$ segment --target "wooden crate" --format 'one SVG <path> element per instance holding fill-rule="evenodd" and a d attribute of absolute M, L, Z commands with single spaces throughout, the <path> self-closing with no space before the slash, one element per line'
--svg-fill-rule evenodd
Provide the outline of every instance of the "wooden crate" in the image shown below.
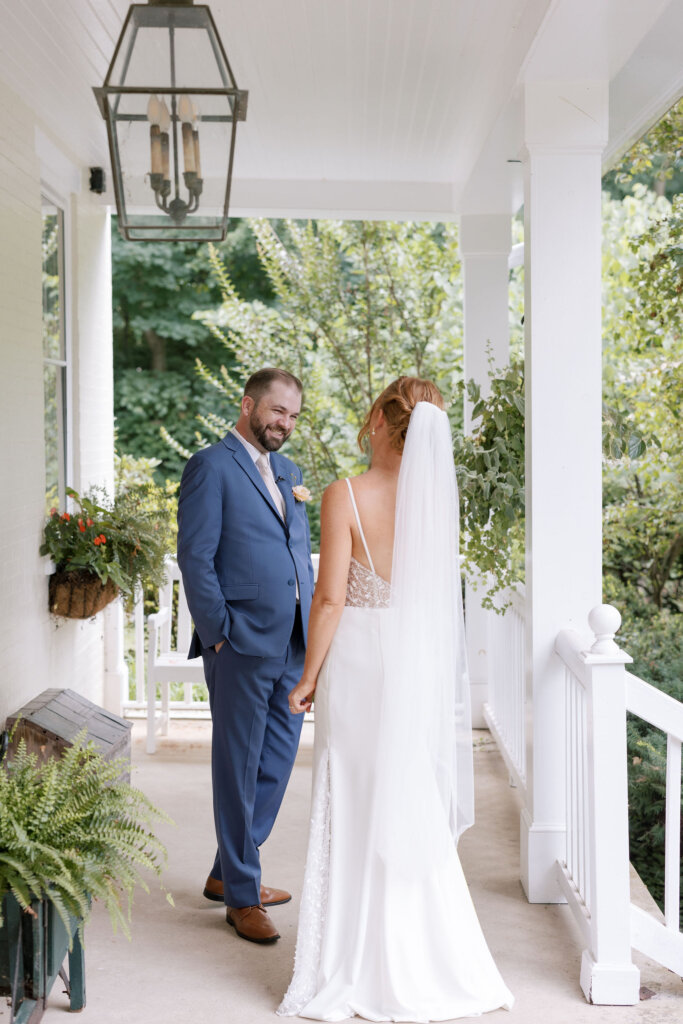
<path fill-rule="evenodd" d="M 108 759 L 123 757 L 130 761 L 132 723 L 104 709 L 71 690 L 54 688 L 45 690 L 8 718 L 6 727 L 10 734 L 14 731 L 10 751 L 14 750 L 23 737 L 29 751 L 34 751 L 44 760 L 61 754 L 71 744 L 78 733 L 86 729 L 86 742 L 92 741 L 103 756 Z"/>

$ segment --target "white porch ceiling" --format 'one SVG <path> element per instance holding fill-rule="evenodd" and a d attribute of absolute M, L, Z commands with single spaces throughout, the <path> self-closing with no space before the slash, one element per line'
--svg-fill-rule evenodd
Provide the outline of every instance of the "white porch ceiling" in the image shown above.
<path fill-rule="evenodd" d="M 238 129 L 232 202 L 233 214 L 312 216 L 453 218 L 464 212 L 514 212 L 521 200 L 518 159 L 522 140 L 521 92 L 524 80 L 608 80 L 610 84 L 610 135 L 606 158 L 613 159 L 683 93 L 683 0 L 214 0 L 210 5 L 239 86 L 250 90 L 248 120 Z M 109 165 L 105 131 L 90 87 L 103 81 L 128 5 L 127 0 L 0 0 L 0 76 L 40 117 L 43 128 L 82 166 Z"/>

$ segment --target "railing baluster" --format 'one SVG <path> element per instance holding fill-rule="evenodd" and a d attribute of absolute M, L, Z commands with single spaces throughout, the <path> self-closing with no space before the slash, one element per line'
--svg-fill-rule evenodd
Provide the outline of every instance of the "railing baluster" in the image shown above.
<path fill-rule="evenodd" d="M 581 790 L 584 875 L 583 890 L 584 900 L 589 910 L 591 909 L 590 846 L 592 831 L 588 802 L 589 798 L 588 783 L 588 742 L 587 703 L 585 693 L 582 692 L 582 783 Z"/>
<path fill-rule="evenodd" d="M 680 870 L 681 848 L 681 740 L 668 733 L 667 738 L 666 798 L 665 843 L 665 918 L 667 928 L 676 932 L 680 930 Z"/>
<path fill-rule="evenodd" d="M 146 701 L 145 669 L 144 620 L 144 593 L 141 587 L 136 589 L 134 612 L 135 640 L 135 700 L 142 703 Z"/>
<path fill-rule="evenodd" d="M 509 605 L 504 614 L 491 616 L 489 622 L 489 696 L 484 708 L 485 717 L 510 771 L 511 782 L 520 786 L 520 796 L 525 797 L 526 786 L 525 629 L 523 611 L 522 587 L 517 590 L 504 592 L 501 598 Z"/>

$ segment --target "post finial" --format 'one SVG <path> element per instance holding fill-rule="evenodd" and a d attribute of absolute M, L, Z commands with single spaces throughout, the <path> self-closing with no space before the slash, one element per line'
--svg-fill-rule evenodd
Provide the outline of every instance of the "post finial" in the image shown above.
<path fill-rule="evenodd" d="M 610 655 L 622 652 L 613 637 L 620 627 L 622 619 L 621 615 L 616 608 L 608 604 L 602 604 L 594 607 L 588 615 L 588 622 L 595 635 L 595 640 L 590 649 L 590 653 L 596 655 Z"/>

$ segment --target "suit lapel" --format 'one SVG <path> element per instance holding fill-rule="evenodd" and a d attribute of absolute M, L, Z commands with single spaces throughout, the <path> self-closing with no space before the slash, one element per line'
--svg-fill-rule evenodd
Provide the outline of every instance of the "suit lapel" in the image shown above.
<path fill-rule="evenodd" d="M 260 493 L 280 523 L 284 526 L 282 518 L 267 488 L 263 479 L 249 453 L 241 442 L 230 433 L 222 440 L 226 447 L 232 454 L 234 459 Z"/>

